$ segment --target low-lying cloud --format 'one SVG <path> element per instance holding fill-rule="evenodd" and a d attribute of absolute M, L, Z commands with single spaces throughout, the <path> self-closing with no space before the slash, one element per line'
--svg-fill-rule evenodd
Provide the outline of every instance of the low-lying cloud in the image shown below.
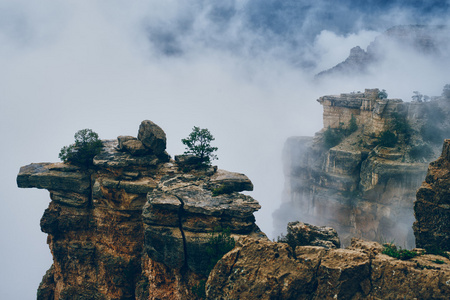
<path fill-rule="evenodd" d="M 38 282 L 51 263 L 43 233 L 37 240 L 39 219 L 49 200 L 46 192 L 18 190 L 14 180 L 20 166 L 33 162 L 58 160 L 59 149 L 73 141 L 73 134 L 79 129 L 90 128 L 99 133 L 101 138 L 111 139 L 121 135 L 136 135 L 139 124 L 143 119 L 151 119 L 165 130 L 168 137 L 168 152 L 172 155 L 183 153 L 184 148 L 180 141 L 188 135 L 193 126 L 207 127 L 216 138 L 220 168 L 247 174 L 254 183 L 256 190 L 250 194 L 264 207 L 257 214 L 257 224 L 268 234 L 272 233 L 271 213 L 279 206 L 284 181 L 281 163 L 281 150 L 287 137 L 295 135 L 311 135 L 322 127 L 321 106 L 314 101 L 321 95 L 355 91 L 376 87 L 387 89 L 390 97 L 410 98 L 414 89 L 432 95 L 437 94 L 448 80 L 449 60 L 421 56 L 413 51 L 390 47 L 383 62 L 373 66 L 368 75 L 331 78 L 318 82 L 313 79 L 315 74 L 342 61 L 353 46 L 366 47 L 374 37 L 392 25 L 420 22 L 440 23 L 448 10 L 448 2 L 436 1 L 440 6 L 413 6 L 399 1 L 381 2 L 369 1 L 359 7 L 356 1 L 344 1 L 338 6 L 332 1 L 223 1 L 213 4 L 208 1 L 135 1 L 129 4 L 118 1 L 67 1 L 58 4 L 53 1 L 5 0 L 0 5 L 0 59 L 1 135 L 6 142 L 2 149 L 2 187 L 0 192 L 6 209 L 2 210 L 1 226 L 5 244 L 2 277 L 1 298 L 10 299 L 16 297 L 19 285 L 22 300 L 34 297 Z M 21 278 L 24 273 L 30 274 L 25 283 Z M 11 228 L 20 228 L 15 235 L 11 233 Z"/>

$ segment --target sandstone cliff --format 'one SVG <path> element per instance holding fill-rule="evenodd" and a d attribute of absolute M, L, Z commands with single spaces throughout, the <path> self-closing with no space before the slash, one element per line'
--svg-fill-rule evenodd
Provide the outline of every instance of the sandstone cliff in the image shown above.
<path fill-rule="evenodd" d="M 166 137 L 160 127 L 150 121 L 143 121 L 137 137 L 121 136 L 116 140 L 104 141 L 104 150 L 93 159 L 93 166 L 88 169 L 62 163 L 35 163 L 22 167 L 17 177 L 18 187 L 49 189 L 51 201 L 41 220 L 41 230 L 48 234 L 48 243 L 53 256 L 53 264 L 44 277 L 38 291 L 38 299 L 197 299 L 192 289 L 208 276 L 211 260 L 206 246 L 216 228 L 228 228 L 232 238 L 251 236 L 265 238 L 256 225 L 253 213 L 261 207 L 256 200 L 239 192 L 253 189 L 252 183 L 245 175 L 226 171 L 215 168 L 197 169 L 189 165 L 189 160 L 182 156 L 177 161 L 171 160 L 165 150 Z"/>
<path fill-rule="evenodd" d="M 327 225 L 337 229 L 344 245 L 348 245 L 351 237 L 362 237 L 370 240 L 391 241 L 410 248 L 414 247 L 414 238 L 411 226 L 414 221 L 413 206 L 416 191 L 425 177 L 428 162 L 440 152 L 440 145 L 450 131 L 449 112 L 450 100 L 446 97 L 438 97 L 429 102 L 404 102 L 399 99 L 383 99 L 378 89 L 368 89 L 363 93 L 354 93 L 331 96 L 324 96 L 318 99 L 324 110 L 323 117 L 324 128 L 313 137 L 292 137 L 286 142 L 284 152 L 284 165 L 286 182 L 282 206 L 274 214 L 275 228 L 278 234 L 285 228 L 287 221 L 297 220 L 318 225 Z M 389 135 L 394 139 L 390 145 L 383 144 Z M 349 130 L 353 121 L 353 131 Z"/>
<path fill-rule="evenodd" d="M 431 249 L 431 251 L 442 250 L 450 251 L 450 140 L 445 140 L 443 147 L 442 154 L 436 161 L 430 163 L 425 181 L 417 192 L 417 198 L 414 204 L 414 209 L 416 220 L 414 224 L 414 232 L 416 239 L 417 246 L 422 248 Z"/>

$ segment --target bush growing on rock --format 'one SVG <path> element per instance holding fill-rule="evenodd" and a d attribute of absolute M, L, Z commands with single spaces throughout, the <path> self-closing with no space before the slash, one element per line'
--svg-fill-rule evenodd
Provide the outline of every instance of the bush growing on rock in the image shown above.
<path fill-rule="evenodd" d="M 397 248 L 397 246 L 391 243 L 387 243 L 383 245 L 384 249 L 383 249 L 382 253 L 395 258 L 402 260 L 408 260 L 415 257 L 419 255 L 417 252 L 405 249 L 400 248 L 402 247 Z"/>
<path fill-rule="evenodd" d="M 182 143 L 186 146 L 186 150 L 183 154 L 194 155 L 199 157 L 202 165 L 210 165 L 212 160 L 218 159 L 216 155 L 213 153 L 219 149 L 216 147 L 212 147 L 210 143 L 215 140 L 215 139 L 208 129 L 202 129 L 196 126 L 195 125 L 192 131 L 186 139 L 182 139 Z"/>
<path fill-rule="evenodd" d="M 212 270 L 217 262 L 228 252 L 232 250 L 235 246 L 235 240 L 231 236 L 231 232 L 230 228 L 224 229 L 220 228 L 215 228 L 214 232 L 211 235 L 206 246 L 206 251 L 209 255 L 210 259 L 209 269 Z"/>
<path fill-rule="evenodd" d="M 59 153 L 59 157 L 62 161 L 66 163 L 70 163 L 81 166 L 86 167 L 92 165 L 93 158 L 98 154 L 99 154 L 103 147 L 103 143 L 99 138 L 98 134 L 90 129 L 83 129 L 76 132 L 74 136 L 75 139 L 75 143 L 68 146 L 64 146 Z"/>
<path fill-rule="evenodd" d="M 388 147 L 392 147 L 397 143 L 398 139 L 396 135 L 390 131 L 389 130 L 385 130 L 387 131 L 382 132 L 378 140 L 380 146 Z"/>

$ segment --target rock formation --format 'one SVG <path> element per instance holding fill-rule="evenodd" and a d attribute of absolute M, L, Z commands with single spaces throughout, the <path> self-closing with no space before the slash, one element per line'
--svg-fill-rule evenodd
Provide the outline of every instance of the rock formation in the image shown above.
<path fill-rule="evenodd" d="M 336 248 L 340 248 L 340 240 L 336 231 L 336 230 L 330 227 L 322 226 L 316 226 L 297 221 L 288 223 L 286 236 L 283 236 L 278 239 L 279 242 L 285 242 L 289 244 L 294 250 L 296 246 L 318 246 L 323 247 L 329 249 Z"/>
<path fill-rule="evenodd" d="M 93 160 L 93 165 L 89 168 L 60 163 L 37 163 L 22 167 L 17 177 L 18 186 L 24 188 L 32 187 L 50 190 L 51 201 L 41 220 L 41 229 L 48 234 L 48 243 L 53 256 L 53 264 L 44 276 L 38 290 L 37 299 L 106 299 L 332 299 L 395 299 L 399 298 L 446 299 L 450 291 L 450 260 L 437 255 L 422 255 L 408 261 L 401 261 L 381 254 L 383 247 L 377 243 L 353 239 L 349 249 L 339 249 L 340 241 L 334 229 L 295 222 L 289 224 L 288 233 L 282 242 L 271 242 L 257 227 L 253 213 L 261 207 L 256 200 L 239 192 L 253 189 L 252 183 L 245 175 L 221 170 L 211 166 L 200 168 L 195 157 L 183 155 L 171 160 L 161 142 L 143 143 L 139 134 L 138 138 L 119 135 L 118 140 L 104 141 L 104 148 Z M 236 240 L 236 247 L 220 259 L 211 260 L 211 241 L 218 236 L 219 227 L 226 228 L 227 238 Z M 430 171 L 434 184 L 429 183 L 438 199 L 448 196 L 448 171 L 443 185 L 441 177 Z M 157 137 L 164 137 L 151 121 L 144 121 L 142 129 L 154 131 Z M 447 165 L 450 148 L 447 141 L 443 156 Z M 438 168 L 443 165 L 436 162 L 433 166 Z M 153 139 L 150 132 L 145 138 Z"/>
<path fill-rule="evenodd" d="M 412 50 L 427 56 L 438 56 L 445 55 L 450 42 L 449 36 L 450 28 L 446 26 L 407 25 L 409 26 L 396 26 L 389 29 L 378 37 L 368 46 L 366 51 L 357 46 L 353 47 L 350 51 L 349 57 L 344 61 L 329 69 L 316 74 L 316 78 L 322 78 L 332 75 L 346 75 L 351 76 L 363 74 L 372 66 L 383 59 L 386 54 L 387 45 L 391 46 L 393 45 L 403 50 Z"/>
<path fill-rule="evenodd" d="M 324 107 L 323 120 L 324 128 L 313 137 L 292 137 L 286 142 L 284 152 L 284 165 L 286 180 L 283 202 L 279 210 L 274 213 L 275 228 L 278 234 L 285 228 L 287 221 L 299 220 L 311 224 L 331 226 L 337 230 L 344 245 L 348 245 L 351 237 L 362 237 L 370 240 L 393 241 L 407 247 L 414 248 L 414 237 L 411 227 L 414 220 L 413 213 L 413 205 L 416 191 L 425 176 L 428 162 L 440 152 L 440 144 L 450 131 L 450 114 L 449 99 L 438 97 L 429 102 L 404 102 L 399 99 L 380 99 L 378 89 L 366 89 L 364 93 L 353 93 L 319 97 L 318 102 Z M 392 145 L 383 145 L 384 137 L 389 132 L 395 139 Z M 355 124 L 353 133 L 349 130 L 351 122 Z"/>
<path fill-rule="evenodd" d="M 41 220 L 41 230 L 48 234 L 48 243 L 53 256 L 53 264 L 44 277 L 38 291 L 38 299 L 197 299 L 191 288 L 208 277 L 210 259 L 206 245 L 215 230 L 228 228 L 232 237 L 252 236 L 258 238 L 265 238 L 256 225 L 253 213 L 261 207 L 256 200 L 239 192 L 253 189 L 252 183 L 245 175 L 226 171 L 211 167 L 199 169 L 186 167 L 190 160 L 183 159 L 171 160 L 165 150 L 166 136 L 160 127 L 150 121 L 142 121 L 138 137 L 119 136 L 118 140 L 104 141 L 104 150 L 93 159 L 93 166 L 88 169 L 64 163 L 34 163 L 21 168 L 17 178 L 18 187 L 49 189 L 51 201 Z"/>
<path fill-rule="evenodd" d="M 425 249 L 450 251 L 450 140 L 446 139 L 444 143 L 442 154 L 436 161 L 430 163 L 425 181 L 417 192 L 417 198 L 414 204 L 414 209 L 416 220 L 414 223 L 414 231 L 417 246 Z"/>
<path fill-rule="evenodd" d="M 314 246 L 298 246 L 293 249 L 287 244 L 249 238 L 241 239 L 237 246 L 220 260 L 212 271 L 207 282 L 207 299 L 215 300 L 224 299 L 447 299 L 450 292 L 450 260 L 437 255 L 421 255 L 407 261 L 398 260 L 381 253 L 383 248 L 379 243 L 353 239 L 349 249 L 330 249 Z"/>

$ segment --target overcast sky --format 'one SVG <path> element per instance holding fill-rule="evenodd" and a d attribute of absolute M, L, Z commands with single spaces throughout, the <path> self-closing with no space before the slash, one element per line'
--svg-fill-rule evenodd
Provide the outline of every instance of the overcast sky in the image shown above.
<path fill-rule="evenodd" d="M 79 129 L 91 128 L 104 139 L 112 139 L 120 135 L 136 135 L 140 121 L 149 119 L 160 125 L 167 135 L 169 155 L 181 154 L 184 150 L 181 139 L 186 137 L 194 126 L 208 128 L 216 138 L 219 160 L 215 163 L 222 169 L 245 173 L 254 183 L 256 191 L 249 193 L 264 206 L 257 214 L 257 222 L 263 231 L 273 238 L 271 214 L 279 205 L 283 186 L 281 151 L 287 137 L 295 135 L 312 135 L 322 127 L 321 107 L 315 100 L 322 95 L 363 90 L 376 87 L 386 89 L 391 97 L 409 100 L 414 89 L 429 95 L 438 95 L 449 80 L 450 63 L 448 57 L 425 57 L 411 50 L 392 46 L 384 61 L 378 64 L 365 76 L 330 78 L 319 83 L 313 80 L 313 75 L 346 59 L 351 48 L 358 45 L 365 49 L 374 38 L 391 26 L 405 24 L 446 24 L 449 14 L 448 1 L 291 1 L 221 1 L 213 5 L 208 1 L 64 1 L 0 0 L 0 135 L 3 139 L 1 150 L 0 197 L 3 206 L 0 217 L 1 250 L 0 299 L 33 299 L 42 277 L 51 264 L 51 256 L 46 243 L 46 235 L 40 232 L 39 221 L 50 200 L 47 190 L 17 189 L 15 179 L 20 167 L 33 162 L 57 161 L 60 147 L 73 143 L 73 134 Z"/>

